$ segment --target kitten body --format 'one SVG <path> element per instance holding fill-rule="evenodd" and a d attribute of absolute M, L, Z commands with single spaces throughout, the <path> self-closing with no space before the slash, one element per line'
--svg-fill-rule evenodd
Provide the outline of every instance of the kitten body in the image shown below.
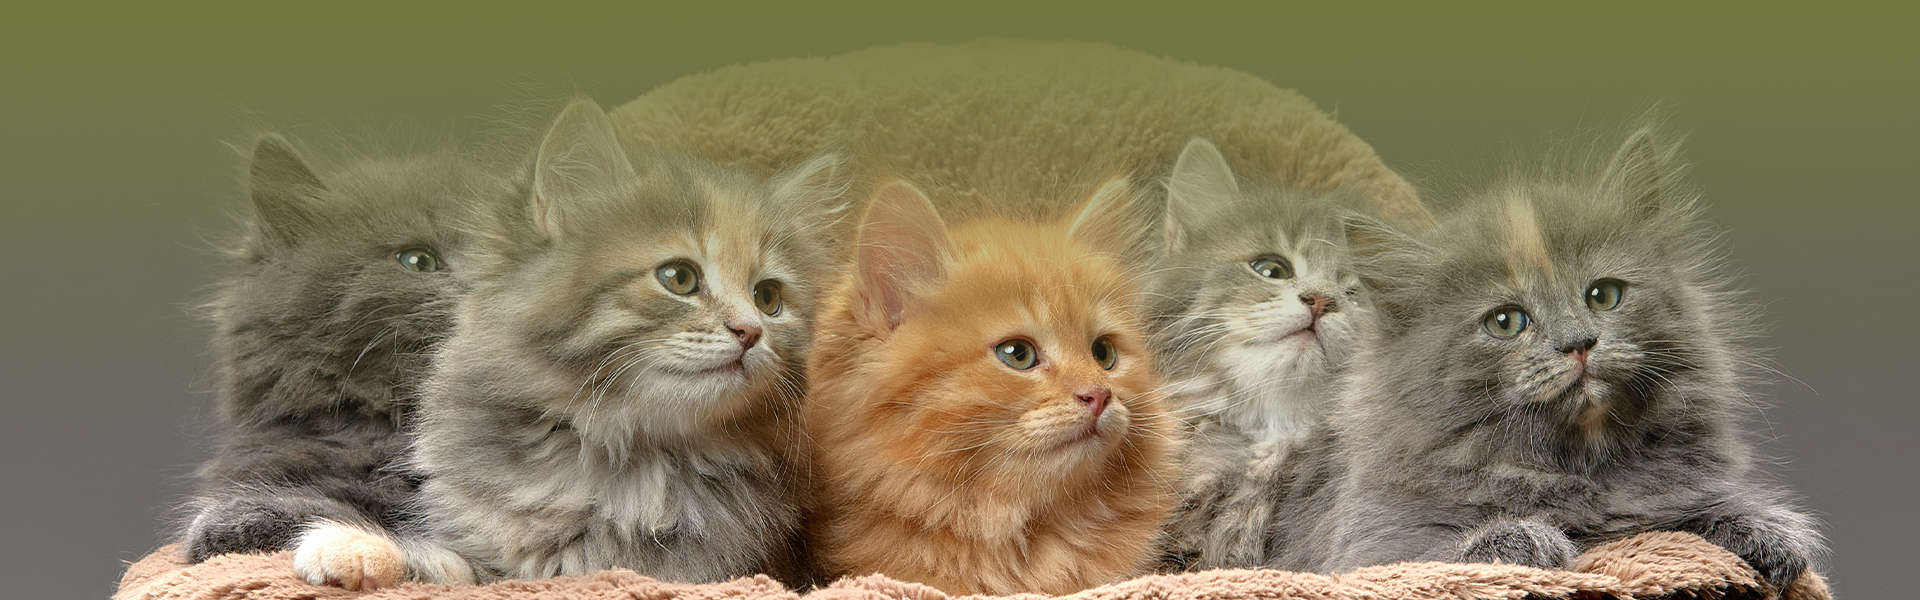
<path fill-rule="evenodd" d="M 450 327 L 453 301 L 463 287 L 449 270 L 463 261 L 464 238 L 457 225 L 470 204 L 509 197 L 514 186 L 451 152 L 365 159 L 323 172 L 310 167 L 284 139 L 270 135 L 256 142 L 248 175 L 255 216 L 250 233 L 234 252 L 242 267 L 223 282 L 211 307 L 220 374 L 219 417 L 224 428 L 216 455 L 198 470 L 199 488 L 187 508 L 194 513 L 181 535 L 188 562 L 197 562 L 220 553 L 289 550 L 301 529 L 318 520 L 353 522 L 378 531 L 398 525 L 419 481 L 392 468 L 408 444 L 405 432 L 430 351 Z"/>
<path fill-rule="evenodd" d="M 1332 473 L 1327 498 L 1297 506 L 1304 514 L 1273 563 L 1282 568 L 1330 571 L 1408 560 L 1511 563 L 1558 569 L 1592 545 L 1652 530 L 1692 531 L 1744 558 L 1769 583 L 1784 589 L 1823 549 L 1812 518 L 1791 506 L 1786 490 L 1759 471 L 1738 420 L 1751 401 L 1745 388 L 1754 359 L 1746 347 L 1752 310 L 1739 302 L 1712 247 L 1714 236 L 1682 178 L 1677 145 L 1643 128 L 1601 170 L 1514 182 L 1468 202 L 1427 235 L 1409 237 L 1379 226 L 1358 224 L 1348 232 L 1380 318 L 1352 362 L 1328 440 L 1331 460 L 1312 466 Z"/>
<path fill-rule="evenodd" d="M 1267 538 L 1287 496 L 1287 464 L 1298 446 L 1319 427 L 1337 370 L 1355 341 L 1356 322 L 1369 317 L 1357 278 L 1346 265 L 1341 208 L 1359 204 L 1339 194 L 1311 194 L 1266 182 L 1239 182 L 1219 151 L 1203 139 L 1192 140 L 1168 177 L 1164 251 L 1156 266 L 1151 307 L 1153 353 L 1169 381 L 1169 401 L 1184 422 L 1189 442 L 1182 450 L 1181 502 L 1167 524 L 1165 568 L 1194 569 L 1261 566 L 1267 562 Z"/>
<path fill-rule="evenodd" d="M 1072 226 L 987 218 L 947 227 L 929 199 L 907 183 L 881 185 L 863 222 L 853 268 L 826 303 L 819 326 L 807 419 L 821 492 L 810 539 L 828 576 L 880 573 L 958 594 L 1067 593 L 1137 574 L 1150 560 L 1150 543 L 1170 501 L 1173 422 L 1164 414 L 1133 298 L 1133 274 L 1111 244 L 1129 238 L 1127 192 L 1122 182 L 1103 186 Z"/>
<path fill-rule="evenodd" d="M 768 182 L 686 156 L 652 155 L 629 158 L 614 141 L 605 114 L 589 101 L 570 105 L 542 142 L 529 199 L 485 226 L 477 243 L 472 292 L 461 304 L 454 335 L 440 351 L 422 408 L 413 463 L 427 475 L 422 503 L 433 543 L 470 560 L 478 577 L 539 578 L 623 567 L 667 581 L 704 582 L 768 572 L 784 576 L 794 568 L 805 473 L 794 435 L 813 304 L 812 273 L 822 265 L 809 225 L 819 220 L 836 160 L 819 159 Z"/>

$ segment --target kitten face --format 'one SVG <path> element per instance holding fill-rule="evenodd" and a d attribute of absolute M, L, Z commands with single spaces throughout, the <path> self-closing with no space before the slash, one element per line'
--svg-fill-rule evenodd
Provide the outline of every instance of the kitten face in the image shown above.
<path fill-rule="evenodd" d="M 1168 361 L 1170 375 L 1193 380 L 1188 386 L 1226 383 L 1182 409 L 1196 413 L 1224 413 L 1248 429 L 1286 428 L 1293 411 L 1274 405 L 1284 403 L 1313 404 L 1354 340 L 1354 324 L 1367 310 L 1357 276 L 1348 268 L 1344 236 L 1334 198 L 1313 197 L 1296 191 L 1256 186 L 1242 190 L 1216 148 L 1202 139 L 1193 141 L 1182 156 L 1169 181 L 1168 240 L 1156 287 L 1156 352 Z"/>
<path fill-rule="evenodd" d="M 808 273 L 818 258 L 810 230 L 817 218 L 812 190 L 833 172 L 836 160 L 819 159 L 769 183 L 689 157 L 648 156 L 637 171 L 613 140 L 605 115 L 592 105 L 569 109 L 543 146 L 531 203 L 513 235 L 521 238 L 497 262 L 503 266 L 473 303 L 486 313 L 469 320 L 477 327 L 502 329 L 516 347 L 535 349 L 547 368 L 526 384 L 557 409 L 595 416 L 575 419 L 574 428 L 604 428 L 595 439 L 625 439 L 636 431 L 664 437 L 693 436 L 737 416 L 777 388 L 789 387 L 804 361 L 814 294 Z"/>
<path fill-rule="evenodd" d="M 1631 426 L 1647 410 L 1671 394 L 1684 394 L 1718 376 L 1701 374 L 1703 368 L 1724 374 L 1722 328 L 1711 324 L 1721 317 L 1710 313 L 1701 233 L 1689 199 L 1670 189 L 1672 175 L 1650 157 L 1653 149 L 1630 144 L 1603 178 L 1583 185 L 1539 184 L 1514 186 L 1486 197 L 1454 217 L 1428 241 L 1382 255 L 1380 277 L 1368 278 L 1382 309 L 1390 314 L 1382 356 L 1421 365 L 1461 408 L 1487 414 L 1514 411 L 1541 413 L 1598 443 L 1609 426 Z"/>
<path fill-rule="evenodd" d="M 426 351 L 444 336 L 451 323 L 451 302 L 462 286 L 452 275 L 464 258 L 458 255 L 465 239 L 458 224 L 471 203 L 506 197 L 513 187 L 451 155 L 428 155 L 364 161 L 330 173 L 323 179 L 280 137 L 266 137 L 257 144 L 250 170 L 250 186 L 258 218 L 255 230 L 243 253 L 248 269 L 225 287 L 216 305 L 216 318 L 229 329 L 225 352 L 234 353 L 240 381 L 262 378 L 265 385 L 298 387 L 304 383 L 257 374 L 289 349 L 284 340 L 300 338 L 302 356 L 325 355 L 340 363 L 320 369 L 339 369 L 338 390 L 302 389 L 270 392 L 333 398 L 341 391 L 365 399 L 385 398 L 410 385 L 413 373 L 426 365 Z M 269 392 L 249 389 L 235 392 L 248 403 Z M 249 333 L 272 332 L 261 339 Z"/>

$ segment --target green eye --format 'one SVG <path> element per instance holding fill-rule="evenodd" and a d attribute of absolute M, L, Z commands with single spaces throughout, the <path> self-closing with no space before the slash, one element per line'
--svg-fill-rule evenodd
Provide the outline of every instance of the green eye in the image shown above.
<path fill-rule="evenodd" d="M 1586 302 L 1589 307 L 1595 310 L 1602 311 L 1612 310 L 1618 306 L 1626 286 L 1625 282 L 1615 279 L 1601 279 L 1594 282 L 1586 292 Z"/>
<path fill-rule="evenodd" d="M 1096 340 L 1092 346 L 1092 355 L 1105 371 L 1113 369 L 1117 361 L 1117 350 L 1108 338 L 1103 337 Z"/>
<path fill-rule="evenodd" d="M 1283 259 L 1275 257 L 1261 257 L 1252 261 L 1248 264 L 1252 270 L 1261 276 L 1274 279 L 1290 279 L 1294 276 L 1294 272 L 1290 264 Z"/>
<path fill-rule="evenodd" d="M 1486 331 L 1492 336 L 1502 339 L 1510 339 L 1517 336 L 1526 329 L 1530 320 L 1528 313 L 1517 307 L 1508 306 L 1498 309 L 1487 315 L 1484 324 Z"/>
<path fill-rule="evenodd" d="M 1038 354 L 1031 342 L 1023 339 L 1009 339 L 996 346 L 995 353 L 999 360 L 1008 366 L 1017 370 L 1028 370 L 1035 366 L 1038 360 Z"/>
<path fill-rule="evenodd" d="M 430 273 L 442 270 L 439 258 L 430 250 L 425 248 L 410 248 L 396 252 L 395 259 L 407 270 L 420 273 Z"/>
<path fill-rule="evenodd" d="M 684 260 L 674 260 L 662 265 L 656 269 L 656 277 L 667 290 L 679 295 L 689 295 L 699 291 L 699 274 L 692 264 Z"/>
<path fill-rule="evenodd" d="M 753 299 L 756 306 L 764 313 L 769 316 L 779 315 L 783 307 L 782 284 L 775 280 L 764 280 L 754 286 Z"/>

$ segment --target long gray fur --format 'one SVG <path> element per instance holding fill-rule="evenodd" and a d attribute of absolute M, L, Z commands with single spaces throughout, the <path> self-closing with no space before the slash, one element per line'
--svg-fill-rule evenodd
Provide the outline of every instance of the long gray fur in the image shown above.
<path fill-rule="evenodd" d="M 1463 202 L 1433 231 L 1413 236 L 1358 219 L 1347 235 L 1379 317 L 1367 330 L 1363 350 L 1353 357 L 1327 434 L 1315 440 L 1311 459 L 1294 462 L 1295 501 L 1275 525 L 1270 565 L 1281 568 L 1330 572 L 1406 560 L 1500 562 L 1564 569 L 1580 549 L 1654 529 L 1691 531 L 1742 556 L 1773 586 L 1786 586 L 1825 551 L 1813 519 L 1792 505 L 1789 492 L 1759 468 L 1742 426 L 1754 401 L 1748 391 L 1759 361 L 1751 347 L 1755 309 L 1740 298 L 1684 174 L 1677 143 L 1647 126 L 1635 131 L 1611 158 L 1513 181 Z M 1531 312 L 1533 323 L 1512 340 L 1493 337 L 1482 326 L 1489 312 L 1510 304 Z M 1582 295 L 1600 277 L 1628 283 L 1618 308 L 1596 311 Z M 1587 371 L 1571 371 L 1572 348 L 1590 346 Z"/>

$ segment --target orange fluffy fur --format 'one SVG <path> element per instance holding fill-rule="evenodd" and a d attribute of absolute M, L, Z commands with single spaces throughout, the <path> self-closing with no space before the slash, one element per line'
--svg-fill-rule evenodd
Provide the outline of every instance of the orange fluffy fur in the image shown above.
<path fill-rule="evenodd" d="M 1133 299 L 1135 273 L 1110 246 L 1121 236 L 1123 207 L 1104 217 L 1084 214 L 1074 224 L 1036 224 L 988 217 L 947 229 L 925 197 L 909 185 L 881 186 L 862 226 L 859 257 L 818 318 L 806 422 L 815 446 L 821 510 L 811 526 L 813 550 L 829 576 L 881 573 L 959 594 L 1069 593 L 1144 572 L 1152 542 L 1170 503 L 1173 423 L 1162 407 Z M 1013 337 L 1030 340 L 1043 358 L 1029 371 L 1012 369 L 994 354 L 995 345 Z M 1111 370 L 1103 369 L 1089 349 L 1101 337 L 1111 340 L 1119 355 Z M 1074 395 L 1088 389 L 1112 390 L 1103 413 Z M 876 225 L 885 211 L 908 216 Z"/>

